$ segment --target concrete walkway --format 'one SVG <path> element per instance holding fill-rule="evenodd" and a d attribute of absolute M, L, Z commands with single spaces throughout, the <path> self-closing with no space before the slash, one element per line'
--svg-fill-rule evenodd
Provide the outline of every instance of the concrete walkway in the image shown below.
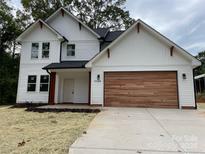
<path fill-rule="evenodd" d="M 205 111 L 188 110 L 162 109 L 152 109 L 130 108 L 106 108 L 105 110 L 98 114 L 89 127 L 86 134 L 76 140 L 74 144 L 70 147 L 69 154 L 135 154 L 139 153 L 146 154 L 169 154 L 182 153 L 205 154 Z"/>

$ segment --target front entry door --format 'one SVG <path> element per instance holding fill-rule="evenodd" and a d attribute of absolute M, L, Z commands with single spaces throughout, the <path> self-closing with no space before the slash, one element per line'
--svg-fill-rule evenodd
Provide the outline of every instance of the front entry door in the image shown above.
<path fill-rule="evenodd" d="M 64 102 L 68 102 L 72 103 L 73 102 L 74 92 L 74 80 L 70 79 L 65 79 L 64 82 L 64 90 L 63 94 L 65 94 L 63 96 Z"/>

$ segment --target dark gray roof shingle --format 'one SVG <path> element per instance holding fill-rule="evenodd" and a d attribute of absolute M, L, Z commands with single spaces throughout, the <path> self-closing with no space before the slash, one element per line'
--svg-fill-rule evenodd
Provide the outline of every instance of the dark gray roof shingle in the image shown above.
<path fill-rule="evenodd" d="M 103 38 L 105 42 L 112 42 L 114 40 L 124 32 L 123 30 L 115 31 L 110 31 L 110 29 L 108 28 L 99 28 L 95 29 L 92 29 Z"/>
<path fill-rule="evenodd" d="M 124 31 L 112 31 L 108 33 L 105 38 L 105 42 L 111 42 L 121 35 Z"/>
<path fill-rule="evenodd" d="M 93 30 L 100 35 L 103 40 L 103 43 L 102 41 L 100 49 L 102 50 L 106 47 L 113 41 L 117 38 L 124 32 L 123 30 L 115 31 L 110 31 L 110 29 L 108 28 L 98 28 Z"/>
<path fill-rule="evenodd" d="M 66 68 L 64 69 L 71 68 L 85 68 L 85 64 L 89 61 L 64 61 L 60 63 L 52 63 L 42 68 L 42 69 L 46 69 L 44 70 L 49 69 L 62 69 Z"/>
<path fill-rule="evenodd" d="M 109 32 L 109 28 L 96 28 L 98 29 L 93 29 L 94 33 L 95 32 L 103 38 L 105 38 L 108 32 Z"/>

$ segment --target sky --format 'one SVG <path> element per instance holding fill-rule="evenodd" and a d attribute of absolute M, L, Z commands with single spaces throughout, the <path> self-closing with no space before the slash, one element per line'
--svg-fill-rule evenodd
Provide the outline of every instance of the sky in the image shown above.
<path fill-rule="evenodd" d="M 205 4 L 205 0 L 127 0 L 125 6 L 125 10 L 128 10 L 130 12 L 130 16 L 135 19 L 140 19 L 173 41 L 192 54 L 195 55 L 199 52 L 205 50 L 205 13 L 204 8 Z M 20 5 L 20 0 L 11 0 L 10 3 L 14 8 L 22 8 L 21 3 Z"/>

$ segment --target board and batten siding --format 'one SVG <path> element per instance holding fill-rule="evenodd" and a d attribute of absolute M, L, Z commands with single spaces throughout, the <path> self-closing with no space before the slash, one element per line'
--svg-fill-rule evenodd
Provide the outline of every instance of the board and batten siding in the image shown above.
<path fill-rule="evenodd" d="M 63 35 L 63 36 L 67 38 L 69 42 L 67 43 L 68 42 L 63 43 L 62 50 L 62 59 L 63 61 L 70 60 L 89 60 L 95 55 L 99 52 L 100 46 L 99 41 L 96 36 L 87 29 L 82 25 L 81 24 L 81 29 L 78 22 L 74 19 L 65 13 L 63 17 L 59 11 L 54 17 L 47 21 L 49 25 L 50 25 Z M 75 44 L 75 56 L 67 56 L 67 44 Z"/>
<path fill-rule="evenodd" d="M 151 34 L 143 28 L 141 28 L 138 34 L 136 29 L 132 29 L 126 36 L 110 48 L 110 58 L 108 58 L 107 51 L 98 59 L 92 64 L 91 73 L 91 104 L 99 104 L 103 105 L 104 99 L 104 72 L 125 71 L 177 71 L 178 77 L 177 76 L 178 82 L 179 106 L 195 106 L 194 88 L 193 81 L 192 62 L 186 58 L 178 52 L 174 50 L 173 52 L 173 56 L 170 56 L 170 47 Z M 96 79 L 98 74 L 100 75 L 101 81 L 97 83 Z M 183 73 L 185 73 L 188 79 L 183 79 L 182 76 Z"/>
<path fill-rule="evenodd" d="M 21 43 L 21 53 L 20 66 L 18 83 L 17 98 L 17 103 L 33 102 L 34 103 L 43 103 L 48 102 L 48 92 L 40 92 L 40 75 L 48 75 L 48 73 L 44 70 L 42 70 L 43 67 L 53 62 L 59 62 L 60 55 L 59 50 L 60 52 L 60 42 L 57 38 L 56 36 L 51 30 L 44 26 L 43 25 L 42 30 L 38 24 L 37 24 L 31 32 L 27 34 Z M 37 75 L 36 91 L 34 92 L 27 92 L 27 89 L 28 75 Z M 50 42 L 49 58 L 45 59 L 42 58 L 42 43 L 44 42 Z M 32 43 L 39 43 L 39 48 L 38 59 L 31 59 L 31 49 Z"/>

